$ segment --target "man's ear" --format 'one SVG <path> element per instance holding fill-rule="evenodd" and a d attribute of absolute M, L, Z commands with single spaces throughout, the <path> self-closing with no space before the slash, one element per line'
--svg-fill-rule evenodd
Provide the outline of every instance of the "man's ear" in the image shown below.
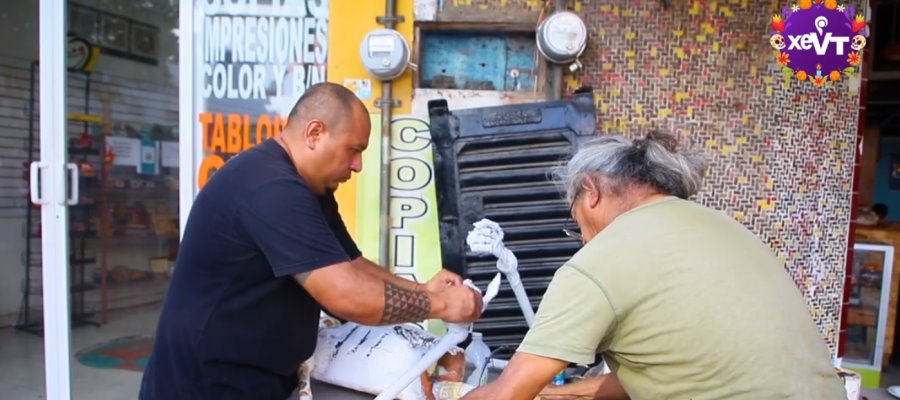
<path fill-rule="evenodd" d="M 304 128 L 304 142 L 309 149 L 313 150 L 322 138 L 325 132 L 325 128 L 324 123 L 320 120 L 316 119 L 312 119 L 308 121 Z"/>
<path fill-rule="evenodd" d="M 597 206 L 600 200 L 600 196 L 601 194 L 598 186 L 595 179 L 585 178 L 582 184 L 583 188 L 582 189 L 588 198 L 589 205 L 592 209 Z"/>

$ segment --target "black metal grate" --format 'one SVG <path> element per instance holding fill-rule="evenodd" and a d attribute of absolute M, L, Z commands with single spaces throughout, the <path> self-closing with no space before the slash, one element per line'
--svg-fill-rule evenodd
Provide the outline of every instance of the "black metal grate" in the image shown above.
<path fill-rule="evenodd" d="M 429 101 L 432 139 L 434 144 L 435 168 L 443 260 L 443 265 L 473 280 L 482 289 L 497 272 L 494 258 L 475 256 L 467 252 L 465 239 L 474 222 L 485 217 L 499 223 L 505 232 L 504 244 L 518 256 L 520 276 L 535 311 L 555 271 L 579 249 L 581 245 L 561 232 L 569 216 L 569 209 L 562 199 L 558 187 L 549 179 L 552 168 L 570 156 L 582 141 L 594 134 L 596 116 L 590 89 L 567 100 L 450 111 L 445 100 Z M 475 330 L 482 332 L 486 343 L 493 349 L 506 348 L 497 353 L 502 357 L 511 355 L 527 331 L 527 325 L 512 291 L 505 279 L 499 294 L 475 326 Z"/>

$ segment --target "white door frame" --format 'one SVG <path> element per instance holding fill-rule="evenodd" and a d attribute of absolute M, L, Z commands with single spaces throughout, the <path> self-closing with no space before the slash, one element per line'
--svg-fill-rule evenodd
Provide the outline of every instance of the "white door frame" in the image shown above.
<path fill-rule="evenodd" d="M 68 204 L 74 203 L 67 192 L 66 178 L 72 174 L 73 198 L 77 201 L 78 168 L 73 165 L 67 165 L 66 116 L 66 64 L 65 60 L 66 42 L 66 3 L 55 0 L 39 0 L 40 119 L 40 161 L 31 164 L 31 191 L 32 201 L 41 204 L 42 259 L 45 378 L 46 400 L 67 400 L 71 399 L 70 366 L 71 354 L 70 350 L 71 328 L 70 324 Z"/>
<path fill-rule="evenodd" d="M 194 19 L 203 17 L 202 13 L 194 13 L 194 0 L 179 0 L 179 26 L 178 31 L 179 53 L 179 186 L 179 207 L 180 239 L 183 235 L 190 211 L 196 192 L 196 163 L 200 158 L 195 154 L 201 150 L 195 148 L 194 127 L 196 123 L 195 112 L 195 95 L 199 95 L 200 91 L 194 91 L 194 59 L 200 57 L 202 53 L 194 51 Z"/>

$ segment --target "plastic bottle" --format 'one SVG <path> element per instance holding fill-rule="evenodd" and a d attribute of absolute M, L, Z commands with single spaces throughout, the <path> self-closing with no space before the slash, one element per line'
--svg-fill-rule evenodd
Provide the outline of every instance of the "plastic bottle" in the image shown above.
<path fill-rule="evenodd" d="M 560 386 L 564 385 L 566 380 L 566 376 L 565 369 L 554 376 L 552 383 L 555 386 Z"/>
<path fill-rule="evenodd" d="M 472 340 L 465 350 L 465 357 L 467 364 L 474 365 L 474 370 L 467 378 L 466 383 L 472 386 L 477 387 L 486 384 L 487 380 L 487 374 L 485 372 L 486 365 L 491 353 L 490 348 L 486 345 L 480 332 L 472 332 Z"/>

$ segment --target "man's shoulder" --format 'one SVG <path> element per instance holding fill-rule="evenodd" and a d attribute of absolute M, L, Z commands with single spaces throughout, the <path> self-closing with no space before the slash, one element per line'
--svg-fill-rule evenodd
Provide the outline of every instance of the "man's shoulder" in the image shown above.
<path fill-rule="evenodd" d="M 242 190 L 248 198 L 263 196 L 272 191 L 282 193 L 286 192 L 296 196 L 316 196 L 311 189 L 287 161 L 283 159 L 277 152 L 277 143 L 265 142 L 232 157 L 213 177 L 209 182 L 208 186 L 218 191 L 224 190 L 237 195 Z M 216 179 L 219 174 L 221 179 Z"/>
<path fill-rule="evenodd" d="M 229 171 L 238 175 L 249 170 L 285 170 L 289 165 L 284 156 L 278 153 L 280 146 L 276 143 L 272 141 L 266 141 L 234 155 L 226 162 L 221 171 Z"/>

